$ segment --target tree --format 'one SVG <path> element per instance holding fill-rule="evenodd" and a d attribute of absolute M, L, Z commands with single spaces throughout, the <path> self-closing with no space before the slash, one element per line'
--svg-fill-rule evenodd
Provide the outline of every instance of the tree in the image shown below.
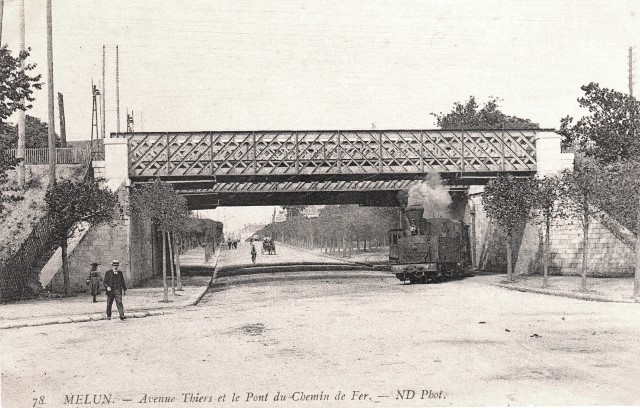
<path fill-rule="evenodd" d="M 507 250 L 507 271 L 509 280 L 513 281 L 512 247 L 513 243 L 513 233 L 518 228 L 523 228 L 532 215 L 531 211 L 535 196 L 535 181 L 527 178 L 516 178 L 511 175 L 501 175 L 489 181 L 482 195 L 482 204 L 488 216 L 501 226 L 507 236 L 506 248 Z"/>
<path fill-rule="evenodd" d="M 442 129 L 500 129 L 503 125 L 507 129 L 536 129 L 540 126 L 530 120 L 504 114 L 499 107 L 501 99 L 494 97 L 490 97 L 486 103 L 482 106 L 478 104 L 474 96 L 471 96 L 465 103 L 455 102 L 452 110 L 448 113 L 430 114 L 436 118 L 438 127 Z"/>
<path fill-rule="evenodd" d="M 186 199 L 178 194 L 169 183 L 159 180 L 153 182 L 133 191 L 131 196 L 130 205 L 133 214 L 152 221 L 162 233 L 163 239 L 163 300 L 168 303 L 167 266 L 167 241 L 169 233 L 180 231 L 187 222 L 187 210 Z M 175 290 L 172 283 L 172 289 Z"/>
<path fill-rule="evenodd" d="M 117 203 L 117 195 L 107 188 L 103 188 L 94 182 L 88 183 L 67 180 L 57 184 L 46 192 L 45 199 L 51 220 L 52 230 L 54 236 L 60 244 L 62 251 L 62 257 L 64 288 L 64 294 L 68 296 L 70 283 L 67 254 L 68 239 L 72 237 L 75 229 L 81 223 L 86 222 L 96 226 L 111 221 L 116 213 Z"/>
<path fill-rule="evenodd" d="M 28 52 L 22 52 L 17 57 L 13 57 L 7 46 L 0 46 L 0 135 L 6 133 L 10 127 L 5 123 L 6 119 L 19 109 L 25 110 L 31 108 L 31 103 L 34 99 L 32 95 L 34 89 L 41 89 L 40 75 L 30 77 L 29 73 L 36 67 L 32 64 L 25 64 L 24 72 L 21 67 L 21 62 L 26 60 L 29 54 Z M 0 140 L 0 185 L 3 185 L 7 179 L 6 172 L 15 168 L 18 162 L 15 158 L 8 158 L 4 151 L 9 147 Z M 3 202 L 14 200 L 17 197 L 10 195 L 8 196 L 0 193 L 0 213 L 4 210 Z M 23 105 L 22 98 L 28 103 Z"/>
<path fill-rule="evenodd" d="M 597 161 L 592 158 L 578 156 L 573 171 L 565 171 L 562 176 L 563 194 L 565 200 L 563 204 L 572 216 L 580 220 L 582 226 L 583 242 L 583 246 L 581 272 L 581 291 L 587 291 L 586 278 L 588 270 L 588 260 L 589 230 L 591 219 L 594 215 L 598 215 L 599 211 L 594 204 L 595 199 L 603 189 L 602 179 L 598 177 L 600 170 Z"/>
<path fill-rule="evenodd" d="M 26 110 L 32 107 L 31 103 L 36 99 L 32 96 L 34 89 L 41 90 L 42 84 L 40 81 L 42 75 L 31 76 L 30 72 L 35 68 L 36 64 L 25 64 L 24 72 L 21 68 L 21 63 L 28 58 L 30 50 L 20 53 L 17 57 L 13 57 L 6 45 L 0 48 L 0 122 L 4 121 L 15 112 L 19 109 Z M 23 97 L 25 101 L 24 105 L 22 101 Z"/>
<path fill-rule="evenodd" d="M 573 118 L 569 116 L 562 119 L 559 133 L 564 136 L 563 143 L 567 145 L 576 144 L 588 155 L 593 156 L 603 163 L 612 163 L 617 161 L 637 158 L 640 154 L 640 141 L 638 137 L 638 130 L 640 126 L 640 104 L 633 96 L 607 88 L 602 88 L 596 83 L 592 83 L 581 87 L 585 95 L 578 99 L 580 107 L 587 109 L 589 113 L 574 123 Z"/>
<path fill-rule="evenodd" d="M 25 125 L 25 148 L 46 148 L 48 145 L 48 124 L 40 119 L 26 114 Z M 7 148 L 17 148 L 18 137 L 17 133 L 18 131 L 17 126 L 6 124 L 0 131 L 0 137 L 4 146 Z M 56 147 L 60 147 L 60 138 L 56 133 Z"/>
<path fill-rule="evenodd" d="M 566 218 L 567 214 L 562 205 L 562 185 L 561 178 L 556 176 L 545 176 L 544 178 L 537 180 L 535 191 L 535 198 L 534 209 L 538 212 L 539 218 L 545 227 L 544 255 L 543 272 L 543 288 L 548 287 L 548 280 L 550 249 L 550 229 L 552 222 L 556 219 L 561 219 Z"/>
<path fill-rule="evenodd" d="M 286 210 L 287 212 L 287 219 L 298 217 L 302 215 L 306 206 L 302 205 L 293 205 L 289 206 L 283 206 L 282 208 Z"/>

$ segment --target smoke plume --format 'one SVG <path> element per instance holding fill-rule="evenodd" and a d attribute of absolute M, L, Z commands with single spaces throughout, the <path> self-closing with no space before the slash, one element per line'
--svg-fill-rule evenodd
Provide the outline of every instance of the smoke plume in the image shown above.
<path fill-rule="evenodd" d="M 424 209 L 424 218 L 450 218 L 450 212 L 449 207 L 452 202 L 448 189 L 444 186 L 438 173 L 428 173 L 423 181 L 418 182 L 411 186 L 408 192 L 408 205 L 422 205 Z"/>

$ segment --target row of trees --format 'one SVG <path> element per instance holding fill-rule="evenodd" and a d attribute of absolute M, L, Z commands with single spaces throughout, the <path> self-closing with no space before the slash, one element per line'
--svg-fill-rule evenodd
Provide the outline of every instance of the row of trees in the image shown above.
<path fill-rule="evenodd" d="M 66 181 L 57 183 L 47 191 L 45 198 L 51 223 L 51 230 L 55 241 L 62 249 L 64 293 L 68 295 L 70 288 L 70 272 L 68 266 L 67 245 L 80 223 L 87 222 L 94 226 L 115 222 L 123 218 L 128 211 L 151 222 L 163 235 L 163 274 L 164 300 L 168 302 L 167 265 L 171 267 L 171 284 L 173 293 L 182 290 L 180 263 L 180 253 L 196 245 L 205 246 L 205 260 L 208 261 L 216 244 L 221 242 L 223 234 L 221 223 L 212 220 L 195 218 L 189 215 L 184 197 L 180 196 L 169 184 L 158 180 L 132 192 L 129 210 L 119 204 L 117 194 L 93 181 Z"/>
<path fill-rule="evenodd" d="M 543 287 L 548 284 L 550 226 L 557 219 L 572 218 L 581 224 L 583 234 L 581 276 L 581 289 L 586 291 L 586 278 L 588 271 L 589 230 L 593 218 L 609 216 L 636 233 L 636 237 L 640 237 L 638 218 L 640 203 L 638 195 L 640 188 L 640 173 L 638 128 L 640 115 L 640 104 L 632 96 L 591 83 L 581 88 L 586 95 L 578 100 L 581 107 L 587 109 L 589 114 L 575 122 L 570 116 L 563 119 L 560 132 L 564 137 L 564 144 L 577 147 L 576 159 L 573 171 L 565 171 L 560 175 L 537 180 L 517 179 L 507 176 L 498 177 L 488 184 L 483 194 L 483 204 L 489 216 L 501 226 L 507 235 L 507 257 L 509 279 L 512 279 L 511 240 L 513 232 L 529 220 L 539 220 L 545 227 Z M 636 281 L 634 287 L 634 296 L 640 296 L 640 275 L 636 264 Z M 636 251 L 640 252 L 640 244 L 636 240 Z"/>
<path fill-rule="evenodd" d="M 174 296 L 176 290 L 182 290 L 182 286 L 180 266 L 180 254 L 188 247 L 193 246 L 194 242 L 205 247 L 205 261 L 209 260 L 213 248 L 223 240 L 222 224 L 212 220 L 195 218 L 189 215 L 185 198 L 177 193 L 170 184 L 156 179 L 151 183 L 133 191 L 131 197 L 130 205 L 132 214 L 151 221 L 162 234 L 163 240 L 163 300 L 168 302 L 167 265 L 167 259 L 171 270 L 171 285 Z"/>
<path fill-rule="evenodd" d="M 373 243 L 380 244 L 386 241 L 388 231 L 396 226 L 398 222 L 398 210 L 394 208 L 384 208 L 362 207 L 352 205 L 324 206 L 317 218 L 305 218 L 301 216 L 294 216 L 283 222 L 270 224 L 258 233 L 288 242 L 293 242 L 318 247 L 338 248 L 344 245 L 345 240 L 349 242 L 355 241 L 358 248 L 362 242 L 364 250 Z"/>

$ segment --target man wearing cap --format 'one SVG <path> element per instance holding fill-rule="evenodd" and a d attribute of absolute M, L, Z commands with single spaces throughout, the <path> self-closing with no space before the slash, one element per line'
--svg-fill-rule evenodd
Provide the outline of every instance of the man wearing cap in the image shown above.
<path fill-rule="evenodd" d="M 119 260 L 113 260 L 111 269 L 106 272 L 104 280 L 104 284 L 107 296 L 107 320 L 111 319 L 113 301 L 115 300 L 121 320 L 125 320 L 122 299 L 123 294 L 126 294 L 126 285 L 122 271 L 119 271 Z"/>

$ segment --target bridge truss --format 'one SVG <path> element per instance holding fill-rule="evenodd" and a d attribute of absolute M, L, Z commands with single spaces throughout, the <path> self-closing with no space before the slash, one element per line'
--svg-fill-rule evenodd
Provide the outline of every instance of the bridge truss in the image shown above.
<path fill-rule="evenodd" d="M 535 135 L 542 130 L 381 130 L 353 131 L 300 131 L 132 133 L 113 135 L 127 138 L 129 147 L 129 176 L 135 183 L 157 178 L 184 184 L 179 187 L 193 202 L 192 207 L 213 205 L 218 200 L 248 205 L 261 197 L 270 197 L 270 203 L 276 204 L 280 199 L 307 204 L 349 201 L 367 202 L 389 201 L 386 197 L 393 195 L 430 172 L 439 172 L 451 185 L 480 184 L 499 173 L 506 172 L 523 176 L 532 175 L 536 171 Z"/>

